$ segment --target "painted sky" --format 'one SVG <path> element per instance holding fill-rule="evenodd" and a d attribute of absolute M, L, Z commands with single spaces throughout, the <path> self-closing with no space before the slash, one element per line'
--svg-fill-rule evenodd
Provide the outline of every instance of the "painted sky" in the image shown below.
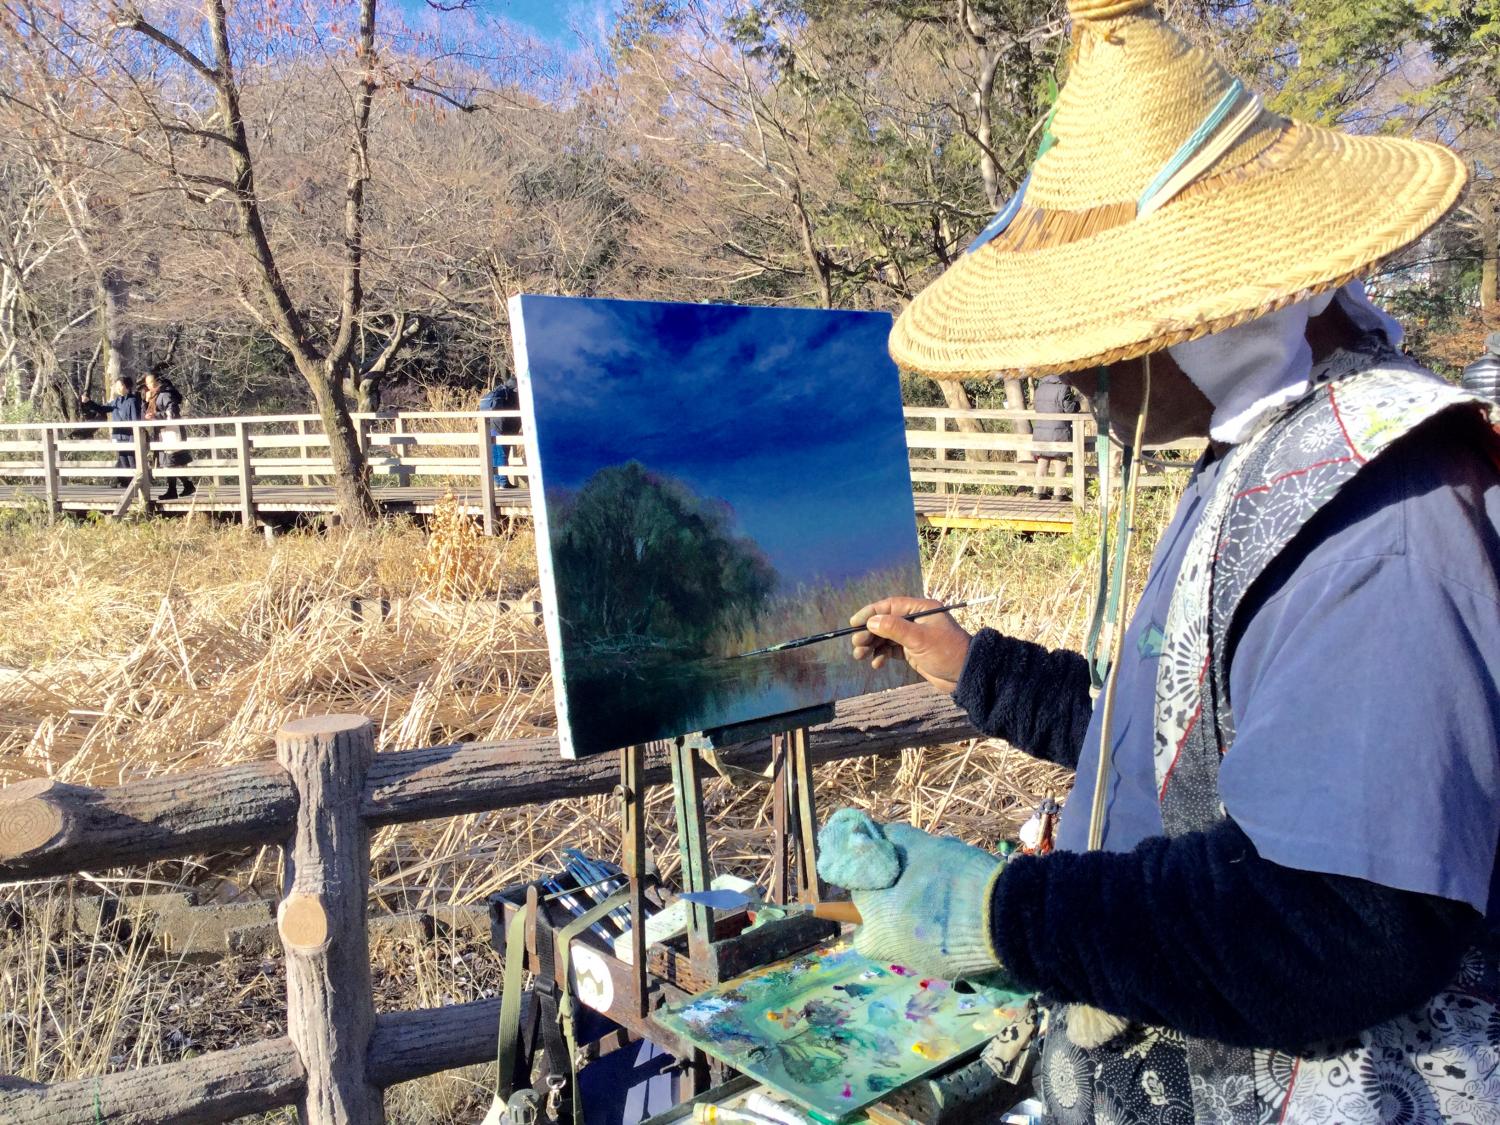
<path fill-rule="evenodd" d="M 885 349 L 891 321 L 887 314 L 522 296 L 519 300 L 526 355 L 545 488 L 577 490 L 600 468 L 633 460 L 731 504 L 743 532 L 758 541 L 788 586 L 824 578 L 837 582 L 875 569 L 916 564 L 917 548 L 897 372 Z"/>

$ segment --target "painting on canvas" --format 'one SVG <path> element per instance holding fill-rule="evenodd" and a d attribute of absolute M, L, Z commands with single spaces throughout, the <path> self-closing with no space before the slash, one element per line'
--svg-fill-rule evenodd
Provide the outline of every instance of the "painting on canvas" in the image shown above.
<path fill-rule="evenodd" d="M 751 1076 L 827 1118 L 841 1119 L 988 1041 L 1023 1016 L 1029 997 L 1001 980 L 970 984 L 923 978 L 899 966 L 873 962 L 841 944 L 755 971 L 658 1012 L 656 1020 L 729 1066 Z"/>
<path fill-rule="evenodd" d="M 879 672 L 850 658 L 847 640 L 757 656 L 742 655 L 766 645 L 846 625 L 850 613 L 880 596 L 923 589 L 897 375 L 884 347 L 891 318 L 875 313 L 522 296 L 511 309 L 538 538 L 539 565 L 563 752 L 572 757 L 783 714 L 911 682 L 906 666 L 892 662 Z"/>

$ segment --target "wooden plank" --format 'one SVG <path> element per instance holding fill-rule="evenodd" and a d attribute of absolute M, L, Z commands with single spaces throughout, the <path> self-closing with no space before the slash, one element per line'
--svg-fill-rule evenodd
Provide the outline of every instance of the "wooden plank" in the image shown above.
<path fill-rule="evenodd" d="M 253 494 L 253 471 L 247 429 L 245 423 L 237 422 L 234 428 L 234 434 L 237 457 L 239 507 L 242 525 L 247 529 L 254 527 L 256 521 Z"/>
<path fill-rule="evenodd" d="M 43 437 L 42 457 L 44 469 L 46 499 L 49 521 L 54 520 L 59 512 L 59 495 L 58 454 L 55 430 L 49 427 L 42 431 Z"/>
<path fill-rule="evenodd" d="M 993 515 L 964 515 L 933 513 L 917 513 L 918 525 L 944 529 L 960 529 L 977 530 L 994 529 L 1038 533 L 1067 533 L 1073 529 L 1073 518 L 1049 519 L 997 514 Z"/>
<path fill-rule="evenodd" d="M 496 530 L 495 496 L 496 492 L 495 473 L 492 466 L 492 436 L 490 430 L 491 422 L 482 417 L 477 420 L 478 435 L 480 440 L 480 490 L 483 507 L 482 514 L 484 533 L 489 536 L 494 535 Z"/>
<path fill-rule="evenodd" d="M 962 419 L 1020 421 L 1076 421 L 1085 416 L 1078 413 L 1054 413 L 1007 409 L 971 409 L 903 407 L 903 415 L 909 419 Z"/>
<path fill-rule="evenodd" d="M 1072 442 L 1046 442 L 1036 441 L 1028 434 L 985 433 L 977 434 L 960 431 L 952 432 L 905 431 L 906 443 L 909 449 L 969 449 L 1069 454 L 1073 450 Z"/>
<path fill-rule="evenodd" d="M 142 499 L 145 513 L 150 516 L 154 510 L 153 499 L 151 493 L 152 471 L 149 435 L 147 429 L 142 426 L 134 426 L 133 438 L 136 458 L 135 483 Z"/>

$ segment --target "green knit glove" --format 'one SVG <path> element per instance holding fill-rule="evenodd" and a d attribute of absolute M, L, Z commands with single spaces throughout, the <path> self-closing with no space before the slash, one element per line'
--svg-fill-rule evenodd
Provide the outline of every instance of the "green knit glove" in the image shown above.
<path fill-rule="evenodd" d="M 950 837 L 935 837 L 906 824 L 879 825 L 861 810 L 843 809 L 829 819 L 819 836 L 818 873 L 828 882 L 848 889 L 864 920 L 853 936 L 856 950 L 872 960 L 899 965 L 928 976 L 951 979 L 994 972 L 1001 965 L 990 936 L 990 906 L 994 885 L 1004 867 L 1000 858 Z"/>

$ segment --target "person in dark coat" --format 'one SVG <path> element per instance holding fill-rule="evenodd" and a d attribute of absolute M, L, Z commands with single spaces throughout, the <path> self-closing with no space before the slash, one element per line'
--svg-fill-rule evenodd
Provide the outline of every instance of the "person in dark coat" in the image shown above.
<path fill-rule="evenodd" d="M 521 433 L 520 417 L 507 417 L 492 421 L 490 429 L 491 435 L 490 461 L 495 474 L 497 488 L 511 489 L 516 487 L 514 478 L 502 472 L 507 465 L 523 463 L 523 456 L 519 447 L 497 444 L 492 439 L 497 435 L 510 437 Z M 481 397 L 478 408 L 482 411 L 518 411 L 520 406 L 517 384 L 514 378 L 505 377 Z"/>
<path fill-rule="evenodd" d="M 153 370 L 146 377 L 145 417 L 149 420 L 178 420 L 182 418 L 182 397 L 171 379 Z M 158 465 L 163 468 L 183 467 L 191 463 L 191 454 L 185 450 L 158 452 Z M 179 478 L 172 477 L 162 499 L 169 500 L 192 495 L 197 488 L 191 479 L 183 478 L 180 494 L 178 487 Z M 182 431 L 165 429 L 159 431 L 160 440 L 167 440 L 170 433 L 181 441 Z"/>
<path fill-rule="evenodd" d="M 1078 394 L 1057 375 L 1048 375 L 1037 382 L 1032 408 L 1039 414 L 1078 413 L 1081 408 Z M 1069 454 L 1056 452 L 1036 452 L 1036 498 L 1041 499 L 1066 499 L 1069 489 L 1062 483 L 1066 478 Z M 1064 443 L 1073 441 L 1073 424 L 1066 421 L 1043 420 L 1033 423 L 1032 438 L 1035 443 Z M 1048 474 L 1057 479 L 1055 490 L 1046 486 Z"/>
<path fill-rule="evenodd" d="M 1461 378 L 1461 384 L 1464 390 L 1500 402 L 1500 331 L 1489 333 L 1486 339 L 1486 350 L 1484 354 L 1465 368 Z"/>
<path fill-rule="evenodd" d="M 107 417 L 113 422 L 136 422 L 143 418 L 142 402 L 134 387 L 134 380 L 129 376 L 121 376 L 114 384 L 114 397 L 104 403 L 95 403 L 84 393 L 78 397 L 85 416 L 93 420 L 101 420 Z M 130 450 L 122 449 L 116 455 L 115 468 L 134 471 L 136 465 L 133 443 L 134 429 L 130 426 L 116 426 L 111 429 L 111 437 L 116 443 L 131 446 Z M 113 482 L 116 487 L 126 487 L 129 477 L 117 476 Z"/>

